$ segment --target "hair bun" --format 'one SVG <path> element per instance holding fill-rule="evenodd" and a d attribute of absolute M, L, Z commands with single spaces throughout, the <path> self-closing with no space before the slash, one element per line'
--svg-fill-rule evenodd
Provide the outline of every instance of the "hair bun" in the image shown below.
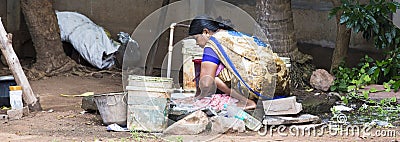
<path fill-rule="evenodd" d="M 235 27 L 232 23 L 230 19 L 224 19 L 220 16 L 218 16 L 215 20 L 217 23 L 218 21 L 218 26 L 223 29 L 233 29 Z"/>

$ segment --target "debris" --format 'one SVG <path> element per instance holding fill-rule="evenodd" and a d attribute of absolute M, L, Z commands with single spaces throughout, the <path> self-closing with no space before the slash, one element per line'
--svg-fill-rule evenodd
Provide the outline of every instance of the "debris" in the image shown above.
<path fill-rule="evenodd" d="M 376 120 L 374 120 L 368 123 L 366 123 L 363 125 L 370 126 L 374 126 L 382 128 L 393 128 L 396 126 L 392 126 L 394 125 L 386 121 Z"/>
<path fill-rule="evenodd" d="M 263 104 L 265 115 L 279 115 L 294 114 L 298 114 L 302 109 L 302 104 L 296 102 L 296 96 L 292 96 L 292 97 L 283 98 L 279 99 L 263 101 Z"/>
<path fill-rule="evenodd" d="M 74 95 L 60 94 L 60 96 L 67 97 L 80 97 L 93 96 L 94 94 L 94 92 L 84 92 L 86 93 Z"/>
<path fill-rule="evenodd" d="M 309 114 L 302 114 L 302 115 L 295 117 L 276 116 L 266 116 L 263 121 L 263 124 L 266 125 L 277 125 L 292 124 L 296 124 L 310 122 L 316 122 L 320 121 L 320 118 L 317 116 L 316 116 Z"/>
<path fill-rule="evenodd" d="M 316 69 L 318 70 L 314 71 L 310 79 L 310 85 L 316 89 L 324 91 L 328 91 L 328 90 L 333 83 L 334 79 L 334 76 L 333 76 L 326 71 L 327 70 L 321 69 Z"/>
<path fill-rule="evenodd" d="M 206 127 L 209 122 L 208 118 L 205 113 L 199 110 L 187 116 L 175 123 L 168 127 L 164 132 L 164 134 L 181 135 L 193 135 L 198 134 L 202 132 L 206 129 Z"/>
<path fill-rule="evenodd" d="M 25 106 L 24 108 L 23 106 L 23 116 L 28 116 L 29 114 L 29 107 Z"/>
<path fill-rule="evenodd" d="M 8 119 L 8 115 L 0 114 L 0 120 L 7 120 Z"/>
<path fill-rule="evenodd" d="M 82 115 L 86 113 L 88 111 L 81 111 L 80 114 L 82 114 Z"/>
<path fill-rule="evenodd" d="M 213 133 L 222 134 L 228 132 L 245 132 L 245 124 L 243 120 L 240 120 L 235 118 L 231 118 L 220 116 L 215 116 L 210 118 L 211 122 L 212 126 L 211 125 L 211 130 Z"/>
<path fill-rule="evenodd" d="M 348 111 L 348 112 L 353 110 L 353 108 L 348 107 L 341 105 L 337 105 L 339 106 L 333 106 L 333 109 L 341 112 L 342 111 Z"/>
<path fill-rule="evenodd" d="M 11 109 L 13 110 L 9 110 L 7 111 L 8 119 L 11 120 L 17 120 L 21 118 L 22 118 L 23 114 L 23 109 Z"/>
<path fill-rule="evenodd" d="M 114 123 L 115 124 L 111 124 L 107 126 L 107 131 L 123 132 L 131 131 L 127 128 L 124 128 L 120 126 L 119 125 Z"/>
<path fill-rule="evenodd" d="M 55 111 L 52 109 L 48 110 L 47 112 L 51 113 Z"/>

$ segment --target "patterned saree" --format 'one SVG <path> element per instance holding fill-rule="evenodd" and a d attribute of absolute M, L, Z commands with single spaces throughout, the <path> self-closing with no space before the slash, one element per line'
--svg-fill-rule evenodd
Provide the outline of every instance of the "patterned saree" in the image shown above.
<path fill-rule="evenodd" d="M 273 99 L 275 92 L 288 93 L 288 85 L 289 77 L 287 69 L 284 63 L 269 47 L 269 45 L 263 43 L 256 38 L 234 31 L 221 31 L 214 34 L 207 43 L 206 47 L 211 47 L 218 56 L 225 68 L 217 76 L 229 86 L 242 94 L 251 98 L 264 99 L 262 100 Z M 277 94 L 280 95 L 289 95 L 287 94 Z"/>

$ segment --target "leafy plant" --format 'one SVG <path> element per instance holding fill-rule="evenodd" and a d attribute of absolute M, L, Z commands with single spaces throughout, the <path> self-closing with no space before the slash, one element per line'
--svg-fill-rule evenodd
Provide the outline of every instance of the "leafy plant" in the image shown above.
<path fill-rule="evenodd" d="M 334 8 L 330 12 L 329 16 L 332 17 L 339 11 L 341 11 L 342 15 L 340 18 L 340 24 L 345 24 L 348 29 L 353 29 L 354 33 L 362 32 L 364 38 L 368 40 L 372 38 L 376 47 L 379 48 L 387 48 L 385 47 L 393 48 L 398 47 L 400 43 L 400 30 L 390 21 L 389 15 L 396 12 L 396 10 L 400 8 L 400 3 L 383 0 L 372 0 L 367 4 L 362 4 L 357 0 L 341 0 L 342 6 Z"/>
<path fill-rule="evenodd" d="M 342 12 L 342 16 L 340 18 L 340 24 L 345 24 L 348 29 L 352 29 L 356 33 L 362 32 L 364 38 L 368 40 L 373 38 L 375 47 L 379 49 L 386 48 L 391 49 L 386 54 L 386 58 L 383 60 L 375 60 L 366 55 L 361 61 L 357 68 L 347 68 L 342 65 L 336 70 L 334 72 L 336 78 L 333 86 L 331 86 L 330 90 L 344 93 L 347 95 L 340 97 L 345 104 L 354 103 L 359 103 L 363 104 L 358 108 L 359 112 L 373 116 L 386 117 L 393 115 L 397 115 L 400 111 L 400 106 L 397 102 L 397 98 L 389 98 L 378 101 L 369 98 L 369 94 L 375 92 L 384 91 L 388 92 L 394 89 L 394 91 L 398 91 L 400 86 L 400 48 L 400 29 L 396 27 L 390 19 L 389 15 L 396 12 L 396 10 L 400 8 L 400 3 L 383 0 L 370 0 L 368 4 L 360 4 L 360 2 L 356 0 L 342 0 L 342 6 L 332 9 L 330 15 L 332 18 L 338 12 Z M 364 86 L 372 83 L 377 84 L 383 84 L 385 90 L 378 90 L 374 88 L 373 89 L 360 91 Z"/>

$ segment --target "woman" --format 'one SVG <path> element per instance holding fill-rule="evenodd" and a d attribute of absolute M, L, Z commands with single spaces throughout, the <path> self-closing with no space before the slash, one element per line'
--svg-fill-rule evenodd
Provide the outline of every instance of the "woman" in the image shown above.
<path fill-rule="evenodd" d="M 199 86 L 201 93 L 195 97 L 198 99 L 215 94 L 217 88 L 227 94 L 239 100 L 239 105 L 243 106 L 246 109 L 253 109 L 257 106 L 254 101 L 247 98 L 253 96 L 257 99 L 271 99 L 274 94 L 276 81 L 287 80 L 288 75 L 287 74 L 286 68 L 282 60 L 267 47 L 269 46 L 254 37 L 248 36 L 236 31 L 230 26 L 222 22 L 218 22 L 207 16 L 198 16 L 190 23 L 189 34 L 195 38 L 198 45 L 204 49 L 201 66 Z"/>

